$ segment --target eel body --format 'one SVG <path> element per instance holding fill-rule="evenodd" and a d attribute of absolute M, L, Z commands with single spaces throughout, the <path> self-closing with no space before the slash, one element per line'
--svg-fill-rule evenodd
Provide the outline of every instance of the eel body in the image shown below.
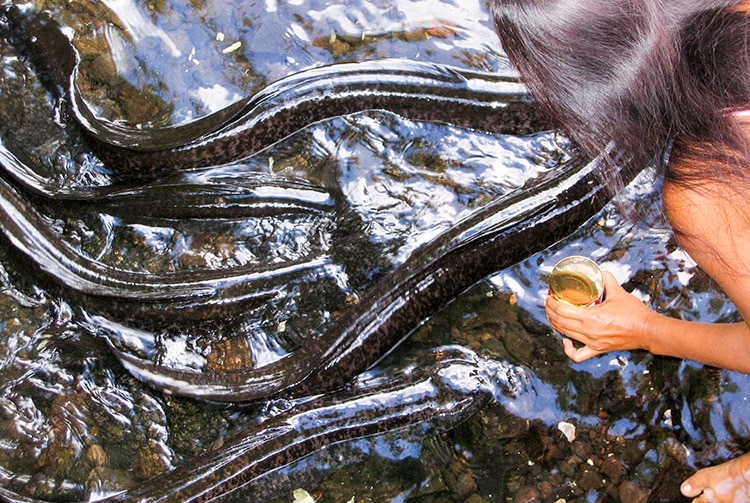
<path fill-rule="evenodd" d="M 390 433 L 418 441 L 453 428 L 470 417 L 499 390 L 505 393 L 516 393 L 518 370 L 508 365 L 482 359 L 463 349 L 449 347 L 441 351 L 446 357 L 430 365 L 420 366 L 383 381 L 355 385 L 348 389 L 311 400 L 227 438 L 220 449 L 207 451 L 134 488 L 101 500 L 106 502 L 175 503 L 225 501 L 247 501 L 248 494 L 258 503 L 281 495 L 297 486 L 301 480 L 294 473 L 282 472 L 294 468 L 292 464 L 314 454 L 324 453 L 350 441 Z M 37 500 L 21 496 L 6 488 L 0 488 L 0 500 L 9 503 L 31 503 Z M 357 460 L 356 456 L 351 457 L 335 455 L 326 460 L 340 466 Z M 304 478 L 320 469 L 305 470 Z"/>
<path fill-rule="evenodd" d="M 160 390 L 182 396 L 224 402 L 251 401 L 281 396 L 304 396 L 338 388 L 374 364 L 394 348 L 425 320 L 478 281 L 548 247 L 576 230 L 601 209 L 610 198 L 599 177 L 600 163 L 574 156 L 569 162 L 550 172 L 527 188 L 495 201 L 417 250 L 399 268 L 365 292 L 362 301 L 348 310 L 332 327 L 281 359 L 266 366 L 217 373 L 180 370 L 158 365 L 121 350 L 111 342 L 112 349 L 126 368 L 139 379 Z"/>
<path fill-rule="evenodd" d="M 245 402 L 280 396 L 302 396 L 336 389 L 372 365 L 399 344 L 419 324 L 477 281 L 544 249 L 576 230 L 610 199 L 600 180 L 600 164 L 575 156 L 523 188 L 489 204 L 413 253 L 399 268 L 364 292 L 363 301 L 350 309 L 322 334 L 309 338 L 302 347 L 270 365 L 221 373 L 185 371 L 160 366 L 110 345 L 125 367 L 145 383 L 168 393 L 214 401 Z M 518 132 L 519 110 L 526 110 L 524 117 L 534 116 L 523 85 L 512 79 L 411 62 L 387 61 L 335 65 L 290 76 L 241 103 L 210 116 L 182 126 L 141 130 L 94 117 L 76 88 L 78 54 L 55 22 L 43 15 L 27 15 L 12 7 L 7 13 L 12 38 L 22 40 L 47 76 L 73 104 L 74 115 L 112 168 L 133 176 L 154 177 L 169 165 L 170 170 L 215 164 L 250 154 L 308 124 L 329 117 L 370 108 L 390 110 L 410 118 L 445 121 L 494 132 Z M 219 308 L 239 304 L 226 298 L 261 302 L 274 292 L 262 287 L 269 278 L 283 280 L 300 269 L 323 265 L 328 256 L 272 269 L 216 277 L 221 271 L 192 272 L 188 282 L 178 274 L 126 276 L 122 281 L 118 273 L 67 249 L 48 232 L 14 222 L 9 215 L 25 218 L 33 213 L 6 191 L 3 231 L 24 253 L 62 283 L 91 295 L 142 302 L 184 302 L 188 308 L 215 303 Z"/>
<path fill-rule="evenodd" d="M 80 55 L 57 23 L 45 14 L 28 14 L 13 6 L 5 11 L 10 39 L 24 49 L 47 85 L 70 104 L 72 114 L 92 142 L 92 148 L 113 171 L 136 178 L 152 178 L 177 171 L 221 164 L 247 157 L 309 125 L 329 118 L 367 110 L 387 110 L 410 119 L 445 123 L 496 133 L 523 133 L 547 126 L 546 121 L 530 107 L 528 93 L 517 77 L 465 70 L 442 65 L 395 59 L 337 64 L 301 71 L 276 81 L 250 97 L 204 117 L 177 126 L 145 127 L 106 120 L 95 115 L 81 94 L 77 84 Z"/>

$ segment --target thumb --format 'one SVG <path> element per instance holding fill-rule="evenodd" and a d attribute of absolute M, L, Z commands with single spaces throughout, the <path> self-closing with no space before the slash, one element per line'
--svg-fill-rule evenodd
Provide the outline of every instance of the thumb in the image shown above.
<path fill-rule="evenodd" d="M 626 292 L 612 273 L 608 271 L 603 271 L 605 293 L 605 297 L 618 296 L 622 293 L 626 293 Z"/>
<path fill-rule="evenodd" d="M 610 289 L 614 290 L 621 288 L 620 284 L 613 274 L 609 271 L 603 271 L 604 283 L 605 289 L 609 290 Z"/>
<path fill-rule="evenodd" d="M 694 498 L 700 495 L 701 491 L 692 487 L 692 486 L 687 480 L 680 486 L 680 490 L 683 496 L 687 498 Z"/>
<path fill-rule="evenodd" d="M 701 480 L 702 476 L 705 472 L 699 471 L 684 481 L 680 487 L 680 490 L 683 496 L 687 498 L 695 498 L 699 496 L 703 491 L 705 485 L 705 481 Z"/>

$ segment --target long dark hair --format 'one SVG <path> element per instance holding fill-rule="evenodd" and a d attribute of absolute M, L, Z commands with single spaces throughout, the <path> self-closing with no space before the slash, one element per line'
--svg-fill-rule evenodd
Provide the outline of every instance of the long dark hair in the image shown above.
<path fill-rule="evenodd" d="M 671 158 L 678 162 L 662 163 L 667 180 L 676 183 L 699 183 L 703 180 L 740 176 L 747 181 L 748 149 L 732 111 L 750 107 L 750 14 L 739 8 L 736 0 L 494 0 L 494 18 L 496 30 L 512 63 L 517 67 L 532 93 L 549 115 L 590 155 L 598 155 L 613 145 L 634 169 L 640 169 L 649 163 L 662 160 L 667 149 L 672 148 Z M 673 169 L 681 163 L 684 169 Z"/>

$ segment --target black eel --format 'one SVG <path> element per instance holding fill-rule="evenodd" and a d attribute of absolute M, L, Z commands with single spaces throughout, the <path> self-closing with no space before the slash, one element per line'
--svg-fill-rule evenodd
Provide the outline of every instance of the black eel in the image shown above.
<path fill-rule="evenodd" d="M 470 417 L 498 392 L 515 396 L 523 384 L 523 373 L 509 365 L 480 358 L 464 348 L 446 347 L 439 352 L 444 356 L 431 365 L 418 365 L 395 377 L 356 384 L 345 390 L 306 401 L 279 415 L 237 433 L 226 439 L 220 449 L 206 451 L 184 462 L 172 470 L 150 479 L 137 487 L 101 500 L 106 502 L 175 503 L 179 502 L 244 501 L 252 494 L 252 501 L 259 503 L 293 489 L 320 470 L 316 466 L 302 474 L 278 472 L 307 456 L 332 450 L 340 443 L 390 432 L 418 441 L 428 436 L 449 430 Z M 0 500 L 9 503 L 30 503 L 38 500 L 19 495 L 6 488 L 0 488 Z M 340 464 L 352 461 L 332 454 L 326 460 Z"/>
<path fill-rule="evenodd" d="M 276 295 L 276 288 L 311 269 L 320 268 L 331 261 L 326 254 L 280 265 L 259 267 L 254 265 L 216 270 L 180 271 L 159 275 L 146 272 L 119 269 L 87 256 L 64 241 L 44 220 L 23 195 L 4 179 L 0 177 L 0 225 L 5 236 L 23 256 L 77 297 L 84 293 L 92 304 L 94 299 L 112 305 L 120 303 L 119 310 L 139 310 L 139 304 L 148 306 L 151 313 L 161 311 L 164 316 L 182 316 L 188 319 L 201 319 L 218 309 L 225 313 L 262 302 Z"/>
<path fill-rule="evenodd" d="M 112 349 L 126 368 L 143 382 L 168 393 L 207 400 L 236 402 L 256 400 L 279 396 L 305 396 L 338 388 L 374 364 L 394 348 L 425 320 L 478 281 L 546 248 L 574 231 L 599 211 L 610 197 L 600 181 L 600 163 L 573 156 L 568 162 L 549 172 L 529 186 L 498 199 L 415 251 L 404 264 L 365 292 L 362 301 L 343 314 L 332 327 L 276 362 L 262 367 L 217 373 L 177 370 L 155 364 L 123 351 L 110 342 Z M 99 319 L 98 325 L 117 331 L 107 320 Z"/>
<path fill-rule="evenodd" d="M 325 119 L 366 110 L 389 110 L 410 119 L 440 122 L 497 133 L 520 133 L 538 129 L 547 123 L 528 106 L 529 96 L 517 77 L 470 71 L 435 64 L 393 59 L 331 65 L 299 72 L 272 83 L 259 92 L 224 109 L 182 125 L 161 127 L 139 127 L 126 123 L 109 121 L 96 116 L 81 95 L 77 85 L 79 54 L 57 23 L 45 13 L 29 14 L 11 6 L 4 11 L 9 39 L 26 51 L 46 85 L 68 103 L 72 114 L 91 141 L 91 147 L 110 170 L 133 177 L 150 178 L 203 166 L 214 166 L 249 156 L 307 126 Z"/>
<path fill-rule="evenodd" d="M 301 396 L 338 388 L 382 358 L 424 320 L 478 280 L 515 263 L 567 236 L 603 207 L 609 197 L 600 180 L 599 165 L 576 156 L 524 188 L 491 203 L 420 249 L 394 272 L 364 293 L 364 301 L 350 309 L 330 329 L 270 366 L 222 373 L 181 371 L 157 366 L 111 346 L 120 361 L 138 378 L 162 391 L 201 399 L 238 402 L 277 396 Z M 276 140 L 315 120 L 369 107 L 390 109 L 409 117 L 443 120 L 493 131 L 515 131 L 519 116 L 533 117 L 527 96 L 517 81 L 437 66 L 402 62 L 376 62 L 338 65 L 296 74 L 273 85 L 230 112 L 219 112 L 226 124 L 211 132 L 220 122 L 215 115 L 181 127 L 141 130 L 89 117 L 75 86 L 77 53 L 56 24 L 44 15 L 24 16 L 12 7 L 8 13 L 14 34 L 42 52 L 53 44 L 56 58 L 41 58 L 61 63 L 47 71 L 70 96 L 79 119 L 112 167 L 137 176 L 154 176 L 169 164 L 169 170 L 223 162 L 228 156 L 249 155 L 262 145 Z M 171 276 L 145 275 L 131 283 L 111 285 L 116 276 L 74 256 L 66 259 L 63 269 L 49 271 L 63 281 L 70 271 L 82 272 L 94 294 L 116 298 L 128 289 L 152 282 L 154 292 L 175 282 Z M 198 298 L 192 305 L 204 303 L 201 281 L 185 298 Z M 59 251 L 63 248 L 51 241 L 48 251 Z M 231 286 L 241 288 L 243 281 L 229 282 Z M 10 203 L 9 212 L 19 210 Z M 97 292 L 97 284 L 107 285 Z"/>
<path fill-rule="evenodd" d="M 69 102 L 93 150 L 103 155 L 110 170 L 135 176 L 153 176 L 245 157 L 315 121 L 352 112 L 374 108 L 392 111 L 409 118 L 441 120 L 489 131 L 518 132 L 540 127 L 544 123 L 530 106 L 524 87 L 514 78 L 458 70 L 444 66 L 396 60 L 334 65 L 295 74 L 275 83 L 245 101 L 185 125 L 144 130 L 94 117 L 75 86 L 79 54 L 56 22 L 43 13 L 35 14 L 11 6 L 0 12 L 0 24 L 9 38 L 19 45 L 40 68 L 47 86 L 59 93 L 61 102 Z M 163 305 L 184 313 L 213 304 L 225 308 L 267 298 L 272 288 L 255 287 L 258 283 L 275 285 L 285 274 L 322 265 L 329 257 L 313 257 L 309 261 L 281 266 L 276 270 L 241 269 L 184 273 L 145 274 L 120 270 L 87 257 L 63 242 L 47 225 L 24 196 L 7 181 L 0 182 L 2 232 L 21 252 L 60 284 L 85 295 Z M 333 201 L 320 196 L 326 190 L 309 186 L 296 201 L 286 201 L 279 205 L 266 199 L 234 206 L 242 211 L 331 211 Z M 23 151 L 2 138 L 0 164 L 16 183 L 36 194 L 45 195 Z M 58 194 L 58 199 L 88 200 L 94 208 L 125 199 L 148 198 L 159 188 L 88 188 L 82 193 Z M 213 196 L 204 192 L 189 196 L 181 206 L 182 216 L 222 215 L 218 204 L 208 202 L 201 213 L 197 206 Z M 264 180 L 265 185 L 286 189 L 290 181 Z M 226 188 L 217 187 L 213 195 Z"/>

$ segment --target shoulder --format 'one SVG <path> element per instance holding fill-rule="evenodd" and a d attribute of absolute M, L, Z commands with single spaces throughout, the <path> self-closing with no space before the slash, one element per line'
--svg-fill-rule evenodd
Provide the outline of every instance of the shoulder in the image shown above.
<path fill-rule="evenodd" d="M 742 249 L 742 245 L 750 245 L 750 187 L 745 190 L 741 187 L 726 182 L 706 182 L 696 185 L 682 186 L 666 183 L 663 188 L 663 201 L 666 214 L 680 241 L 697 251 L 710 251 L 722 255 L 732 255 L 728 251 Z"/>
<path fill-rule="evenodd" d="M 750 112 L 749 107 L 728 115 L 725 129 L 726 139 L 714 141 L 706 141 L 684 145 L 675 143 L 678 153 L 670 161 L 662 192 L 665 212 L 677 234 L 687 239 L 693 236 L 708 240 L 709 244 L 723 239 L 731 241 L 740 238 L 750 230 Z M 722 242 L 715 244 L 729 244 Z"/>
<path fill-rule="evenodd" d="M 708 182 L 693 186 L 677 186 L 673 184 L 665 184 L 663 191 L 664 209 L 680 244 L 704 271 L 714 279 L 736 304 L 744 316 L 750 316 L 750 188 L 723 182 Z"/>

